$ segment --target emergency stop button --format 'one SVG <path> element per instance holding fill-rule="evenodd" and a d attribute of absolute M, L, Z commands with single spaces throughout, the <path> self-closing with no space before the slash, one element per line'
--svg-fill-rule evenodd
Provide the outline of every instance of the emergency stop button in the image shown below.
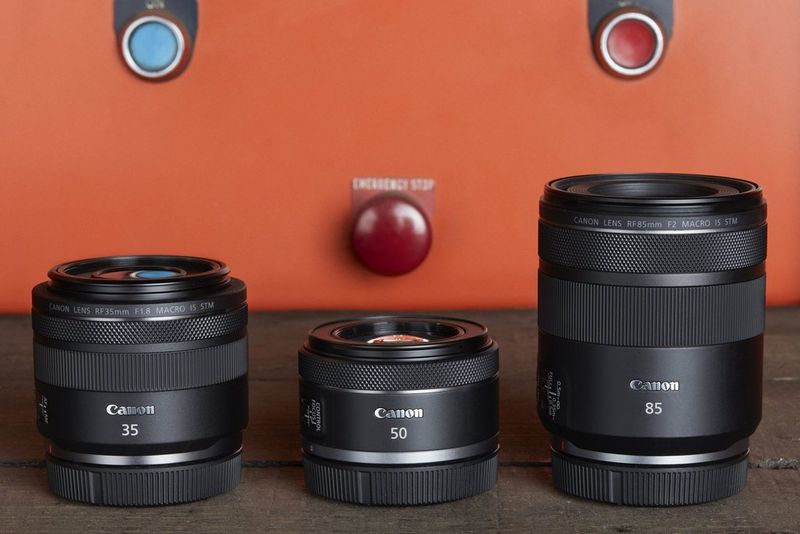
<path fill-rule="evenodd" d="M 624 78 L 638 78 L 650 72 L 662 61 L 666 42 L 664 29 L 656 18 L 648 13 L 636 10 L 625 9 L 614 11 L 599 24 L 594 34 L 594 49 L 597 60 L 603 68 L 613 75 Z"/>
<path fill-rule="evenodd" d="M 432 241 L 431 225 L 425 212 L 410 196 L 399 193 L 381 193 L 367 200 L 355 214 L 351 232 L 351 241 L 354 252 L 364 266 L 376 273 L 391 276 L 401 275 L 410 272 L 420 265 L 428 254 Z"/>
<path fill-rule="evenodd" d="M 179 23 L 163 16 L 157 15 L 145 15 L 132 20 L 125 28 L 120 40 L 121 51 L 126 64 L 133 72 L 142 77 L 153 80 L 168 79 L 177 75 L 185 68 L 189 58 L 189 36 Z"/>

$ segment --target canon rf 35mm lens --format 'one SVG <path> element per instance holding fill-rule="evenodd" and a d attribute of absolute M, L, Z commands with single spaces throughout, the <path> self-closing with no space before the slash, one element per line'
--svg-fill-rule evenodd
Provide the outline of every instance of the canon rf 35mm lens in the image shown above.
<path fill-rule="evenodd" d="M 49 272 L 50 281 L 33 288 L 34 359 L 38 410 L 38 428 L 48 441 L 47 466 L 49 485 L 58 496 L 89 503 L 111 505 L 157 505 L 187 502 L 222 493 L 236 486 L 240 480 L 242 431 L 247 423 L 247 312 L 245 284 L 229 276 L 229 269 L 220 261 L 180 256 L 120 256 L 77 261 L 58 265 Z"/>
<path fill-rule="evenodd" d="M 300 414 L 306 484 L 311 492 L 328 498 L 355 503 L 385 505 L 414 505 L 450 501 L 481 493 L 493 487 L 496 481 L 498 440 L 498 349 L 483 325 L 468 321 L 445 318 L 405 317 L 376 317 L 327 323 L 312 330 L 299 353 L 300 391 Z"/>
<path fill-rule="evenodd" d="M 766 209 L 760 187 L 754 183 L 721 177 L 663 174 L 579 176 L 549 182 L 540 203 L 539 248 L 539 316 L 538 409 L 541 420 L 552 435 L 553 481 L 560 490 L 589 499 L 632 505 L 677 505 L 710 501 L 735 494 L 745 487 L 749 438 L 760 422 L 765 285 Z"/>

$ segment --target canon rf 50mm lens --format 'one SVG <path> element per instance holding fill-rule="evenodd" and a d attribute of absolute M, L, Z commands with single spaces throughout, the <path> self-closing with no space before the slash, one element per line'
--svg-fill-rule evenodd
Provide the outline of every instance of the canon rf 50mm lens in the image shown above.
<path fill-rule="evenodd" d="M 498 439 L 498 349 L 484 326 L 473 322 L 446 318 L 402 317 L 378 317 L 328 323 L 313 329 L 299 353 L 300 391 L 300 414 L 306 485 L 312 493 L 341 501 L 381 505 L 413 505 L 446 502 L 478 494 L 492 488 L 496 483 Z"/>
<path fill-rule="evenodd" d="M 766 209 L 760 187 L 751 182 L 712 176 L 658 174 L 581 176 L 556 180 L 547 185 L 540 205 L 539 248 L 539 314 L 538 411 L 551 436 L 554 485 L 567 493 L 600 501 L 636 505 L 675 505 L 705 502 L 737 494 L 746 484 L 748 439 L 760 422 L 765 285 Z"/>
<path fill-rule="evenodd" d="M 120 256 L 77 261 L 58 265 L 49 272 L 50 281 L 33 288 L 34 357 L 39 430 L 48 440 L 47 464 L 49 487 L 61 497 L 89 503 L 111 505 L 159 505 L 193 501 L 221 493 L 235 487 L 240 480 L 242 431 L 247 423 L 247 312 L 245 284 L 229 276 L 229 270 L 221 261 L 177 256 Z"/>

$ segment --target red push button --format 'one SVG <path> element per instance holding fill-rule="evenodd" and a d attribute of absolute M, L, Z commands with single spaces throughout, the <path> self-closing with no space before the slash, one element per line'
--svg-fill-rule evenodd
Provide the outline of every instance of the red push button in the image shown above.
<path fill-rule="evenodd" d="M 355 254 L 366 267 L 374 272 L 384 275 L 400 275 L 411 271 L 421 264 L 429 252 L 432 240 L 431 227 L 426 214 L 409 196 L 391 193 L 382 193 L 371 198 L 357 212 L 353 222 L 351 240 Z"/>
<path fill-rule="evenodd" d="M 595 53 L 599 62 L 606 70 L 615 75 L 627 78 L 639 77 L 653 70 L 661 60 L 664 50 L 664 32 L 657 20 L 647 14 L 636 11 L 617 11 L 605 19 L 599 26 L 595 35 Z"/>
<path fill-rule="evenodd" d="M 609 35 L 607 44 L 610 57 L 617 64 L 627 68 L 637 68 L 646 65 L 653 56 L 656 48 L 656 38 L 649 26 L 639 20 L 629 19 L 618 23 L 612 29 Z"/>

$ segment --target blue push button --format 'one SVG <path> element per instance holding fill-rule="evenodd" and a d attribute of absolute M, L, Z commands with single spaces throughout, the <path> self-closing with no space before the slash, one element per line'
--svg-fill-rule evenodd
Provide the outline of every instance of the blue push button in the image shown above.
<path fill-rule="evenodd" d="M 138 26 L 131 34 L 128 45 L 131 56 L 135 63 L 143 70 L 154 73 L 167 69 L 174 61 L 179 52 L 179 45 L 178 38 L 172 29 L 165 24 L 157 21 L 148 21 Z"/>

